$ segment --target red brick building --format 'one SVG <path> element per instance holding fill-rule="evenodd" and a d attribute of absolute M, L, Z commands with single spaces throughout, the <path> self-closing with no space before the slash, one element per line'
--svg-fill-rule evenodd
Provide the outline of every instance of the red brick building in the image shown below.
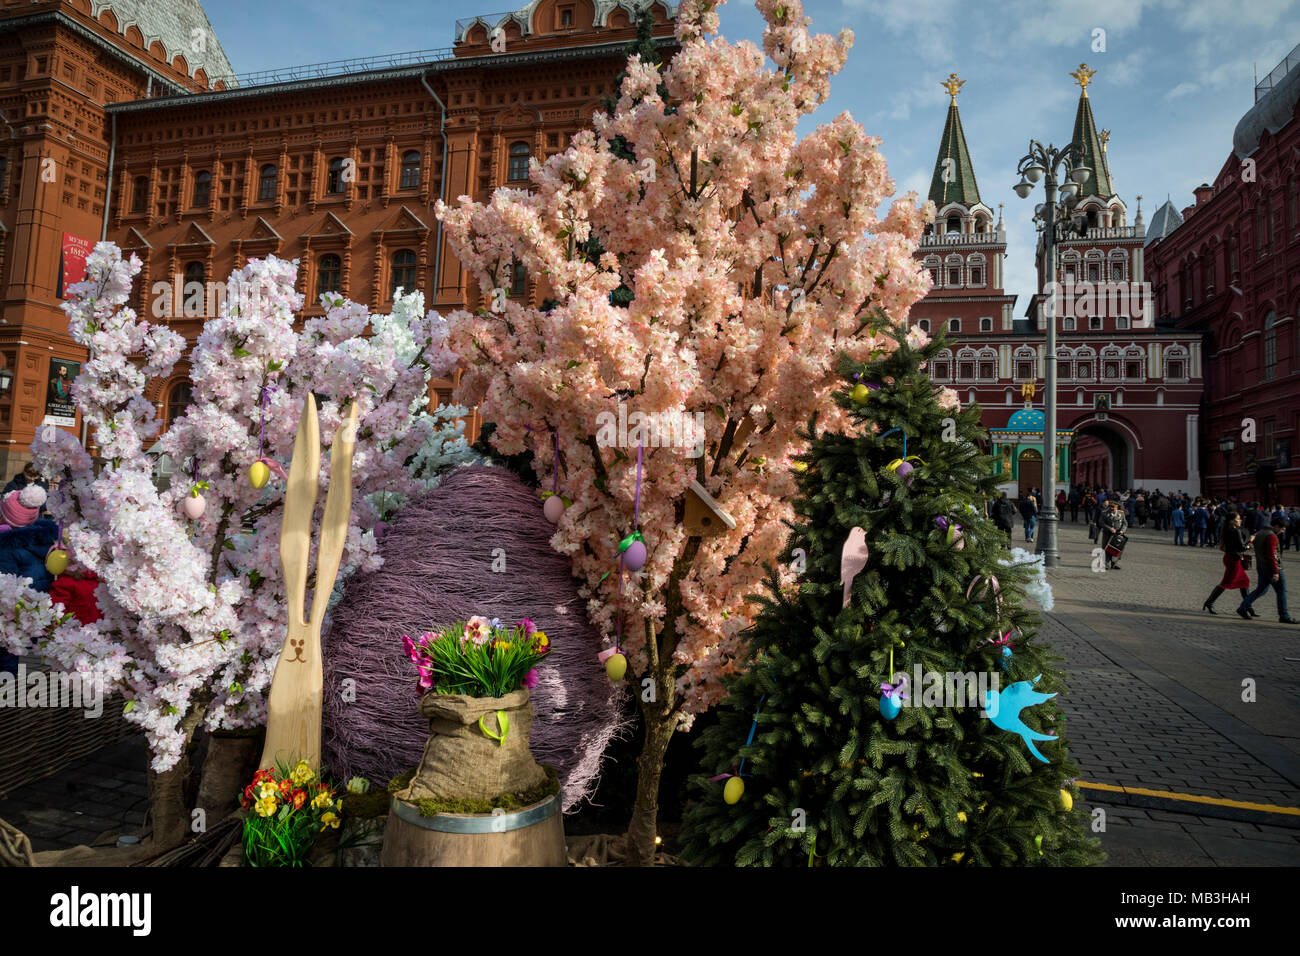
<path fill-rule="evenodd" d="M 525 181 L 529 162 L 563 150 L 572 134 L 585 126 L 625 64 L 627 46 L 635 37 L 635 0 L 533 0 L 516 13 L 459 21 L 449 48 L 235 76 L 197 0 L 0 0 L 0 113 L 10 137 L 0 156 L 0 474 L 11 475 L 28 456 L 35 430 L 46 418 L 74 430 L 57 403 L 61 365 L 72 375 L 85 354 L 69 341 L 60 302 L 64 264 L 74 280 L 76 256 L 103 236 L 143 259 L 134 305 L 194 339 L 209 308 L 185 309 L 187 283 L 217 284 L 252 257 L 300 258 L 299 286 L 315 315 L 320 291 L 335 290 L 378 311 L 388 310 L 395 287 L 423 290 L 428 306 L 443 311 L 478 305 L 478 297 L 441 234 L 432 205 L 467 194 L 482 201 L 497 186 Z M 169 418 L 189 400 L 185 365 L 170 380 L 151 383 L 149 395 Z M 674 4 L 651 6 L 664 58 L 672 54 Z M 511 292 L 534 300 L 543 292 L 529 276 L 519 274 Z M 155 295 L 158 282 L 173 288 Z"/>
<path fill-rule="evenodd" d="M 1169 228 L 1151 247 L 1150 273 L 1158 314 L 1205 336 L 1206 374 L 1203 458 L 1208 491 L 1296 504 L 1300 499 L 1300 382 L 1300 157 L 1300 53 L 1300 46 L 1256 88 L 1256 104 L 1241 118 L 1233 134 L 1232 149 L 1213 181 L 1194 190 L 1195 202 L 1177 215 L 1170 206 Z"/>
<path fill-rule="evenodd" d="M 1127 206 L 1114 187 L 1107 149 L 1108 131 L 1097 129 L 1087 89 L 1092 73 L 1084 67 L 1074 74 L 1081 88 L 1073 132 L 1093 173 L 1076 198 L 1069 233 L 1057 244 L 1055 269 L 1044 262 L 1041 238 L 1037 254 L 1038 287 L 1021 319 L 1014 316 L 1015 297 L 1002 288 L 1006 237 L 1001 203 L 996 224 L 978 189 L 956 102 L 960 81 L 953 75 L 945 85 L 952 96 L 929 194 L 937 209 L 936 222 L 924 238 L 916 255 L 930 271 L 935 287 L 912 311 L 912 320 L 930 331 L 946 330 L 955 343 L 933 362 L 934 379 L 957 390 L 963 402 L 981 404 L 985 428 L 995 429 L 991 451 L 1003 461 L 1004 480 L 1023 488 L 1041 484 L 1043 454 L 1041 416 L 1019 415 L 1027 385 L 1033 386 L 1035 408 L 1043 408 L 1047 283 L 1055 279 L 1063 287 L 1057 310 L 1058 482 L 1080 481 L 1120 488 L 1146 487 L 1195 492 L 1200 490 L 1199 426 L 1201 380 L 1199 336 L 1152 321 L 1144 288 L 1144 226 L 1139 208 L 1131 226 L 1127 220 Z M 1030 420 L 1038 422 L 1036 436 L 1023 428 Z"/>

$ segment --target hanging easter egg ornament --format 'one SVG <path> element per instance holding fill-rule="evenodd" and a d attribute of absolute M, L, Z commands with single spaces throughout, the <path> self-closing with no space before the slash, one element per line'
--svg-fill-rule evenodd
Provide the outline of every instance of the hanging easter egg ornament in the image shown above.
<path fill-rule="evenodd" d="M 52 547 L 47 553 L 45 561 L 45 567 L 50 574 L 56 577 L 65 572 L 69 564 L 69 557 L 66 551 L 56 545 Z"/>
<path fill-rule="evenodd" d="M 206 500 L 200 493 L 200 489 L 206 489 L 210 487 L 208 483 L 204 481 L 194 483 L 189 493 L 181 501 L 181 510 L 190 520 L 196 520 L 204 514 L 206 507 Z"/>
<path fill-rule="evenodd" d="M 629 535 L 620 542 L 618 549 L 622 556 L 622 562 L 625 569 L 632 572 L 640 571 L 644 567 L 647 557 L 647 549 L 642 535 L 639 530 Z"/>
<path fill-rule="evenodd" d="M 551 491 L 542 493 L 544 501 L 543 513 L 547 520 L 553 524 L 558 523 L 564 511 L 571 503 L 558 493 L 559 463 L 559 440 L 558 430 L 554 432 L 553 485 Z"/>
<path fill-rule="evenodd" d="M 1073 798 L 1071 793 L 1066 789 L 1062 788 L 1059 792 L 1059 799 L 1061 808 L 1067 812 L 1072 810 L 1073 806 Z"/>
<path fill-rule="evenodd" d="M 248 476 L 250 484 L 256 489 L 261 489 L 267 484 L 271 475 L 271 470 L 264 460 L 260 459 L 252 464 L 249 469 Z"/>
<path fill-rule="evenodd" d="M 744 792 L 744 786 L 743 779 L 739 776 L 731 776 L 727 781 L 723 789 L 723 797 L 725 802 L 730 805 L 737 804 L 742 797 Z"/>
<path fill-rule="evenodd" d="M 887 720 L 891 721 L 895 719 L 901 711 L 902 705 L 901 701 L 909 698 L 905 691 L 907 684 L 907 676 L 901 675 L 895 675 L 898 680 L 898 684 L 892 684 L 885 682 L 880 684 L 881 695 L 879 705 L 882 716 Z"/>
<path fill-rule="evenodd" d="M 553 524 L 558 523 L 567 506 L 565 501 L 560 495 L 553 493 L 544 493 L 545 500 L 543 508 L 543 513 L 547 520 Z"/>
<path fill-rule="evenodd" d="M 626 657 L 621 653 L 615 653 L 608 658 L 605 663 L 606 674 L 612 683 L 620 683 L 624 678 L 627 670 L 628 664 Z"/>

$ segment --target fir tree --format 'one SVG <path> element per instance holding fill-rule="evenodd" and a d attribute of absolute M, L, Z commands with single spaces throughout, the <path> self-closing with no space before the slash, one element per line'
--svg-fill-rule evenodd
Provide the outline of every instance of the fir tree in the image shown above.
<path fill-rule="evenodd" d="M 696 863 L 749 865 L 1077 865 L 1097 862 L 1100 851 L 1066 785 L 1076 771 L 1068 759 L 1058 697 L 1027 707 L 1019 714 L 1027 726 L 1058 738 L 1033 742 L 1049 763 L 1032 757 L 1022 737 L 996 726 L 983 712 L 984 699 L 942 699 L 932 675 L 983 674 L 991 687 L 1026 681 L 1044 695 L 1066 691 L 1049 650 L 1032 638 L 1039 619 L 1024 604 L 1025 566 L 1008 567 L 1008 540 L 984 514 L 996 482 L 990 461 L 975 444 L 984 437 L 978 407 L 958 411 L 954 393 L 938 391 L 922 368 L 943 346 L 939 339 L 912 349 L 898 329 L 899 350 L 861 365 L 844 360 L 845 386 L 834 399 L 853 413 L 860 437 L 819 433 L 815 415 L 808 425 L 809 450 L 798 466 L 800 493 L 785 560 L 806 562 L 797 593 L 782 595 L 773 574 L 749 637 L 754 656 L 745 671 L 729 680 L 717 723 L 699 741 L 708 773 L 692 779 L 694 802 L 684 818 L 684 854 Z M 854 527 L 863 529 L 869 554 L 844 608 L 841 552 Z M 907 698 L 894 720 L 882 714 L 881 683 L 895 683 L 893 674 L 908 675 Z M 738 803 L 725 803 L 723 782 L 709 776 L 739 771 L 744 787 Z M 1014 646 L 1010 658 L 996 642 L 1009 632 Z M 915 471 L 890 467 L 906 454 Z M 999 581 L 996 597 L 987 585 L 990 575 Z M 916 686 L 917 666 L 929 679 Z"/>

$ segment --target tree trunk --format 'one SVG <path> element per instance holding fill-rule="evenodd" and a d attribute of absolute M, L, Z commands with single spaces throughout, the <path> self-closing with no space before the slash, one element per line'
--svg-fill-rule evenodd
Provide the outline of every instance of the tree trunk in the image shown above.
<path fill-rule="evenodd" d="M 190 712 L 182 719 L 180 726 L 186 737 L 180 761 L 168 771 L 158 772 L 151 768 L 148 772 L 150 815 L 152 826 L 153 849 L 159 852 L 179 846 L 192 836 L 190 798 L 187 789 L 193 768 L 192 759 L 195 731 L 204 718 L 207 706 L 206 702 L 192 704 Z"/>
<path fill-rule="evenodd" d="M 627 854 L 628 866 L 652 866 L 656 850 L 658 799 L 665 754 L 676 725 L 676 715 L 662 705 L 642 708 L 645 721 L 645 736 L 642 751 L 638 759 L 638 772 L 636 802 L 627 832 Z"/>

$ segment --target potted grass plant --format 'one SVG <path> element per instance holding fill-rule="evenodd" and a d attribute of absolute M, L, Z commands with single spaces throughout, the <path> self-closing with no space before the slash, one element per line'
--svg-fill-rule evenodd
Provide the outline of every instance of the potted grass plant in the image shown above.
<path fill-rule="evenodd" d="M 528 750 L 532 718 L 529 691 L 538 681 L 538 668 L 550 651 L 550 639 L 527 618 L 512 627 L 480 616 L 428 633 L 415 640 L 403 634 L 406 653 L 419 672 L 420 712 L 430 720 L 430 738 L 421 764 L 409 787 L 399 796 L 412 802 L 425 799 L 491 801 L 504 794 L 530 792 L 545 783 L 547 775 Z"/>

